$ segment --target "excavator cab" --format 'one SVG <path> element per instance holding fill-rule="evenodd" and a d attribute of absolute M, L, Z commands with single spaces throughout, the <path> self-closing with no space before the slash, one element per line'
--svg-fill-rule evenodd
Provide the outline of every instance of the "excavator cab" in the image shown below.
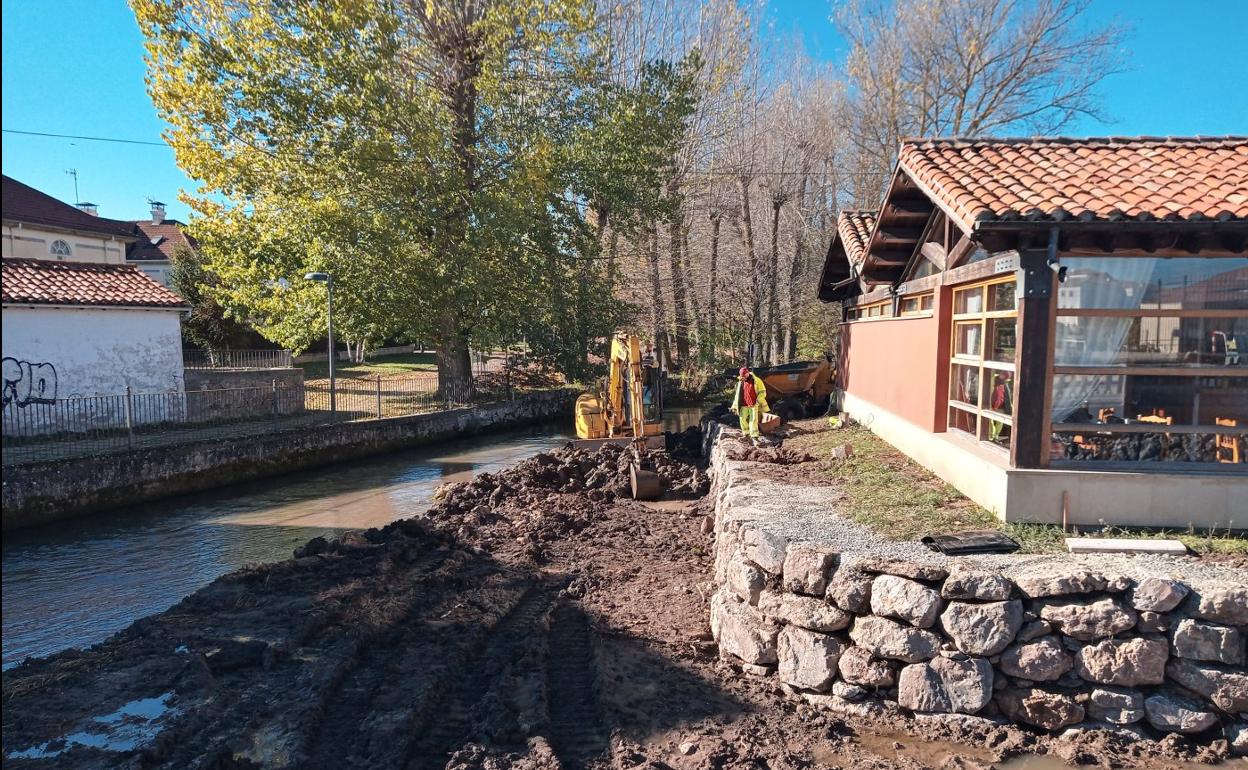
<path fill-rule="evenodd" d="M 652 359 L 642 356 L 639 337 L 621 333 L 613 337 L 610 351 L 609 372 L 600 392 L 583 394 L 578 397 L 575 408 L 575 421 L 578 440 L 573 442 L 574 447 L 595 449 L 609 443 L 630 446 L 634 455 L 630 470 L 630 479 L 634 498 L 641 500 L 656 499 L 662 492 L 659 477 L 652 471 L 646 455 L 650 451 L 667 449 L 662 427 L 663 393 L 663 371 Z"/>

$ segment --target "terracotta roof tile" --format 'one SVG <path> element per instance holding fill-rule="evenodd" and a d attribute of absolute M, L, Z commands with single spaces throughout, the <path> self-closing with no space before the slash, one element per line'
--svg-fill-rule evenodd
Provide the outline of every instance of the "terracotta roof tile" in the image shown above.
<path fill-rule="evenodd" d="M 91 263 L 5 257 L 2 261 L 2 294 L 4 304 L 40 304 L 178 308 L 187 306 L 182 298 L 129 264 Z"/>
<path fill-rule="evenodd" d="M 968 227 L 979 220 L 1030 218 L 1097 220 L 1132 219 L 1248 219 L 1248 137 L 1140 138 L 1112 138 L 1081 139 L 1057 138 L 1011 139 L 936 139 L 903 142 L 900 153 L 900 166 Z"/>
<path fill-rule="evenodd" d="M 137 261 L 169 261 L 175 249 L 179 246 L 186 246 L 193 249 L 197 247 L 196 242 L 183 231 L 184 224 L 178 220 L 166 219 L 159 224 L 154 224 L 149 220 L 133 222 L 139 236 L 138 240 L 127 253 L 127 259 Z"/>
<path fill-rule="evenodd" d="M 843 210 L 838 214 L 837 225 L 837 231 L 850 264 L 854 266 L 860 265 L 864 259 L 866 245 L 869 240 L 876 221 L 876 215 L 874 211 L 864 210 Z"/>

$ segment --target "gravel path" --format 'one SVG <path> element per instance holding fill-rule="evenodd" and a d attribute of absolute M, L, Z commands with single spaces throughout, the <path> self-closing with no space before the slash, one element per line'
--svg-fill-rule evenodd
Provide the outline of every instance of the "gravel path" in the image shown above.
<path fill-rule="evenodd" d="M 1172 577 L 1186 582 L 1227 581 L 1248 585 L 1248 573 L 1241 569 L 1197 558 L 1159 555 L 1091 554 L 1080 555 L 1064 554 L 983 555 L 952 557 L 932 551 L 917 541 L 889 540 L 876 531 L 842 516 L 839 510 L 844 494 L 832 485 L 809 485 L 778 478 L 777 466 L 756 462 L 723 460 L 711 469 L 714 473 L 732 473 L 732 504 L 727 514 L 728 520 L 748 520 L 765 529 L 782 535 L 791 543 L 823 544 L 840 552 L 843 560 L 855 557 L 886 557 L 928 564 L 947 565 L 960 562 L 999 570 L 1010 576 L 1033 570 L 1076 564 L 1111 574 L 1123 574 L 1137 580 L 1150 576 Z"/>

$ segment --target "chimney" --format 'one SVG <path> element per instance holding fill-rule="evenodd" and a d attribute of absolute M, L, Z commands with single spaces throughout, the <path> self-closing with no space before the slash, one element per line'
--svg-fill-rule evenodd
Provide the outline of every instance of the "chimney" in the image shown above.
<path fill-rule="evenodd" d="M 150 201 L 151 211 L 151 224 L 156 225 L 162 224 L 166 214 L 165 204 L 163 202 L 155 201 Z"/>
<path fill-rule="evenodd" d="M 98 207 L 96 204 L 88 202 L 80 202 L 75 205 L 79 210 L 89 215 L 98 217 Z"/>

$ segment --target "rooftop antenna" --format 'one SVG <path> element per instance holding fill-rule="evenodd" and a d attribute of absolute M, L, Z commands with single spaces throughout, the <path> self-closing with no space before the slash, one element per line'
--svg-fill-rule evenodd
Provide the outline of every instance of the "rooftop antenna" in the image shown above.
<path fill-rule="evenodd" d="M 80 201 L 78 183 L 78 172 L 76 168 L 65 169 L 65 173 L 73 177 L 75 192 L 74 200 L 76 206 Z"/>

